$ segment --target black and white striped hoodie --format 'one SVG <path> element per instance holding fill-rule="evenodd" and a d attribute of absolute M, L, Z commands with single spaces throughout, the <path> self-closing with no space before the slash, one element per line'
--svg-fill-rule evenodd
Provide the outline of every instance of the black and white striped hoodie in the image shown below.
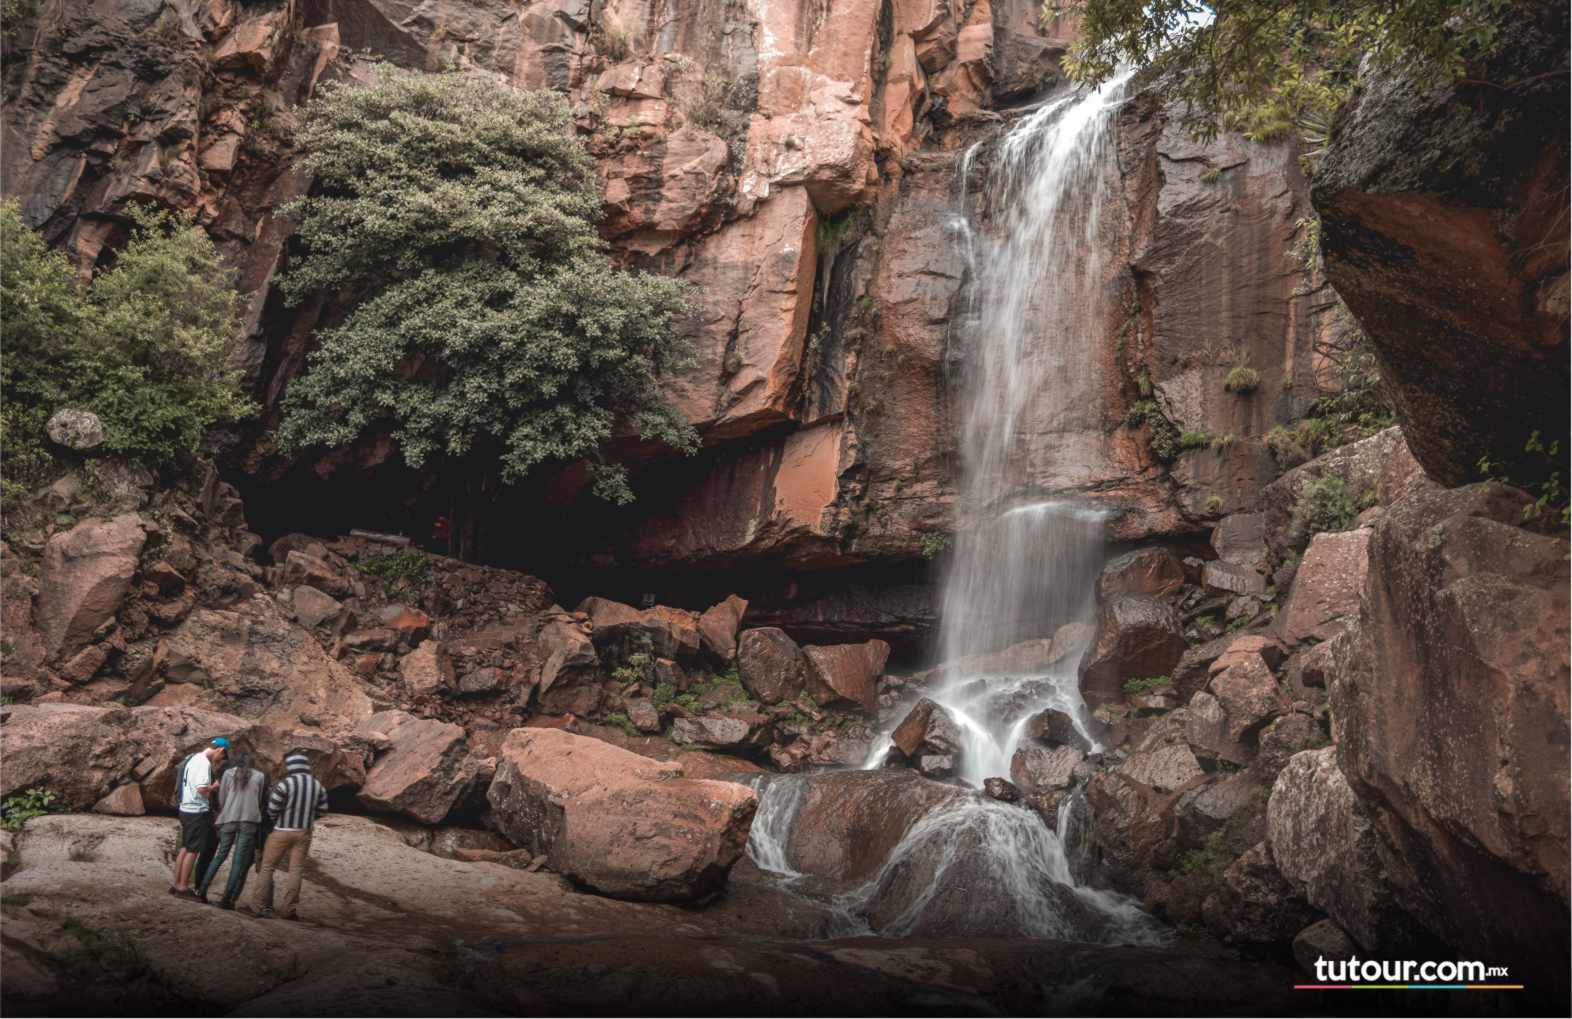
<path fill-rule="evenodd" d="M 312 827 L 318 814 L 328 809 L 327 791 L 311 774 L 309 758 L 304 754 L 292 754 L 285 758 L 286 775 L 272 789 L 267 806 L 268 816 L 275 821 L 275 831 L 306 831 Z"/>

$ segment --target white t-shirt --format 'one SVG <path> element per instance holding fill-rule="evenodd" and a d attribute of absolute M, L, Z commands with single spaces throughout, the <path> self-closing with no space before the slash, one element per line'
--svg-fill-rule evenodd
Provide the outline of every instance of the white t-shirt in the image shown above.
<path fill-rule="evenodd" d="M 206 812 L 210 810 L 210 803 L 207 796 L 196 791 L 198 787 L 210 784 L 212 780 L 212 770 L 211 763 L 205 752 L 199 752 L 192 757 L 186 766 L 181 785 L 181 798 L 178 809 L 182 812 Z"/>

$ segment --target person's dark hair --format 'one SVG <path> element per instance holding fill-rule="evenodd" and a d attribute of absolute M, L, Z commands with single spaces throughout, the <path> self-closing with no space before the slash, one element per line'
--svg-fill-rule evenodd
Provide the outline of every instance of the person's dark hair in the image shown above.
<path fill-rule="evenodd" d="M 231 750 L 228 756 L 228 762 L 230 767 L 243 771 L 254 767 L 252 754 L 244 750 Z"/>

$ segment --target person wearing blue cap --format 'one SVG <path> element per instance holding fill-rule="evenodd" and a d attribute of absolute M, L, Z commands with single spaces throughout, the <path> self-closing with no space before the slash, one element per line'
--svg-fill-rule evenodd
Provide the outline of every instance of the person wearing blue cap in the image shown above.
<path fill-rule="evenodd" d="M 181 846 L 175 861 L 174 881 L 169 890 L 172 895 L 196 897 L 190 881 L 196 861 L 206 851 L 210 835 L 210 793 L 218 786 L 214 779 L 214 768 L 223 761 L 230 743 L 225 737 L 215 737 L 205 750 L 190 755 L 183 763 L 177 778 L 176 796 L 181 829 Z"/>

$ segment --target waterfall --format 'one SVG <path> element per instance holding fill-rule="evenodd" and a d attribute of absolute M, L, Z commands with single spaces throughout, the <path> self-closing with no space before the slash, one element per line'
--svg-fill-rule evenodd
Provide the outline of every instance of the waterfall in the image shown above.
<path fill-rule="evenodd" d="M 963 307 L 952 327 L 966 346 L 960 441 L 962 475 L 956 535 L 944 585 L 941 647 L 944 675 L 927 695 L 945 707 L 963 732 L 958 777 L 974 787 L 990 776 L 1006 776 L 1029 719 L 1046 708 L 1058 708 L 1094 746 L 1077 680 L 1078 649 L 1034 668 L 1026 658 L 994 654 L 1023 641 L 1063 636 L 1063 626 L 1090 621 L 1096 579 L 1103 562 L 1105 512 L 1095 505 L 1059 496 L 1092 452 L 1074 448 L 1073 436 L 1098 433 L 1102 400 L 1098 352 L 1103 338 L 1104 268 L 1103 206 L 1113 166 L 1113 113 L 1122 97 L 1128 73 L 1092 93 L 1070 95 L 1043 105 L 997 141 L 975 145 L 960 159 L 961 203 L 952 230 L 969 269 Z M 1102 941 L 1160 940 L 1160 928 L 1126 898 L 1084 887 L 1084 799 L 1070 797 L 1055 831 L 1026 809 L 960 790 L 914 818 L 877 870 L 827 903 L 843 923 L 838 934 L 1009 934 Z M 801 876 L 790 864 L 791 826 L 811 777 L 776 778 L 765 788 L 749 852 L 760 868 L 796 882 Z M 881 766 L 890 743 L 887 732 L 866 762 L 869 769 Z M 970 177 L 985 159 L 984 188 L 969 195 Z"/>
<path fill-rule="evenodd" d="M 951 226 L 969 273 L 962 307 L 953 328 L 966 349 L 960 436 L 961 471 L 956 533 L 943 589 L 940 652 L 948 672 L 931 698 L 943 705 L 963 730 L 959 777 L 976 786 L 990 776 L 1006 776 L 1027 720 L 1046 707 L 1064 711 L 1095 746 L 1078 687 L 1076 654 L 1065 655 L 1044 671 L 1008 671 L 967 665 L 1026 639 L 1052 637 L 1063 624 L 1090 621 L 1096 577 L 1103 562 L 1105 512 L 1095 505 L 1050 496 L 1092 452 L 1074 448 L 1074 437 L 1098 431 L 1102 381 L 1098 370 L 1105 274 L 1103 212 L 1114 147 L 1113 116 L 1130 75 L 1125 72 L 1095 92 L 1067 95 L 1030 113 L 999 141 L 972 145 L 960 161 L 961 202 Z M 878 740 L 866 764 L 879 765 L 890 743 Z M 973 193 L 970 182 L 984 156 L 983 186 Z"/>

